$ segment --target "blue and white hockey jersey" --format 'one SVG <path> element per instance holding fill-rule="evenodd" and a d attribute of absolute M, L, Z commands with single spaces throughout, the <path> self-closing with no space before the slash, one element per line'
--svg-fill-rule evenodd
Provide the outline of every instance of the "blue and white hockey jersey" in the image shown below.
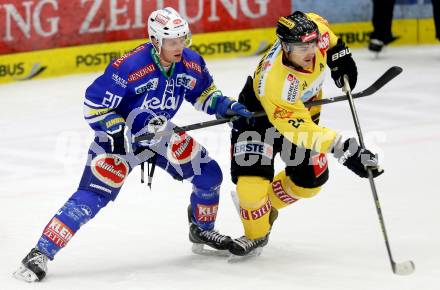
<path fill-rule="evenodd" d="M 183 56 L 181 61 L 172 65 L 167 75 L 159 64 L 157 56 L 151 43 L 147 43 L 140 46 L 109 64 L 104 73 L 91 84 L 86 91 L 84 106 L 84 117 L 95 131 L 108 131 L 118 127 L 122 124 L 126 124 L 131 130 L 132 136 L 142 134 L 146 132 L 153 132 L 159 129 L 176 114 L 184 99 L 190 102 L 198 110 L 211 114 L 215 113 L 216 103 L 225 98 L 216 87 L 203 59 L 199 54 L 187 48 L 183 49 Z"/>

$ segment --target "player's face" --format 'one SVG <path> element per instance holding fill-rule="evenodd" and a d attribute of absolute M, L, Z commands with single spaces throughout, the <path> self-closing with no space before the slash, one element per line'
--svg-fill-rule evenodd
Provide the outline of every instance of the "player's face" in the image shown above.
<path fill-rule="evenodd" d="M 188 46 L 188 37 L 184 36 L 182 37 L 170 39 L 163 39 L 163 41 L 160 55 L 163 60 L 169 63 L 175 63 L 180 61 L 182 57 L 183 49 Z"/>
<path fill-rule="evenodd" d="M 288 43 L 290 52 L 288 55 L 289 61 L 290 61 L 294 64 L 303 68 L 309 68 L 313 65 L 313 61 L 315 57 L 317 46 L 317 42 L 311 42 L 307 43 L 293 44 L 289 44 Z"/>

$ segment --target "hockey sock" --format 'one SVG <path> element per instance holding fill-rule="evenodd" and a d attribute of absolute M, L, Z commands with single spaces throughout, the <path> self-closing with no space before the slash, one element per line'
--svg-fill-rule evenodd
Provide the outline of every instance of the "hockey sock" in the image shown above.
<path fill-rule="evenodd" d="M 269 195 L 273 208 L 280 209 L 289 205 L 293 203 L 302 198 L 310 198 L 316 195 L 320 191 L 320 187 L 311 188 L 307 188 L 301 187 L 295 184 L 290 178 L 286 176 L 285 169 L 278 174 L 274 178 L 269 188 Z"/>
<path fill-rule="evenodd" d="M 106 206 L 110 199 L 108 198 L 93 192 L 82 190 L 78 190 L 71 197 L 55 215 L 50 221 L 45 228 L 42 235 L 37 243 L 37 248 L 51 260 L 54 258 L 55 254 L 65 246 L 81 226 L 90 220 L 98 213 L 100 209 Z"/>
<path fill-rule="evenodd" d="M 237 187 L 237 193 L 240 205 L 240 215 L 244 228 L 246 237 L 250 239 L 258 239 L 266 236 L 270 229 L 269 216 L 271 209 L 271 204 L 267 192 L 270 181 L 262 177 L 252 176 L 242 176 L 238 178 Z"/>

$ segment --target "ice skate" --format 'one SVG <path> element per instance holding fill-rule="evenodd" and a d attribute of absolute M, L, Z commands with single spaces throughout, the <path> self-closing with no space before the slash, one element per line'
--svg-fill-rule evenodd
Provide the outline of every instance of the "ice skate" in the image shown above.
<path fill-rule="evenodd" d="M 378 53 L 380 53 L 385 45 L 384 42 L 378 39 L 370 39 L 368 49 L 373 52 Z"/>
<path fill-rule="evenodd" d="M 28 254 L 22 261 L 22 263 L 17 271 L 13 273 L 15 278 L 21 280 L 28 282 L 34 282 L 41 281 L 45 277 L 47 270 L 47 263 L 48 259 L 47 256 L 40 252 L 38 249 L 34 248 Z"/>
<path fill-rule="evenodd" d="M 227 262 L 233 263 L 242 261 L 251 258 L 260 256 L 263 250 L 263 248 L 268 242 L 269 238 L 269 234 L 264 237 L 256 240 L 249 239 L 245 236 L 238 238 L 233 240 L 229 250 L 231 254 Z"/>
<path fill-rule="evenodd" d="M 215 230 L 204 230 L 198 227 L 192 220 L 192 210 L 191 205 L 188 208 L 188 216 L 190 228 L 189 233 L 189 240 L 193 243 L 192 250 L 193 253 L 203 255 L 229 256 L 229 249 L 232 239 L 228 236 L 221 234 Z M 205 248 L 205 246 L 209 246 L 211 248 Z"/>
<path fill-rule="evenodd" d="M 266 236 L 262 238 L 253 240 L 248 238 L 245 236 L 235 239 L 233 239 L 229 249 L 231 255 L 228 260 L 229 263 L 234 263 L 243 261 L 251 258 L 260 256 L 263 250 L 263 247 L 267 245 L 269 240 L 270 231 L 274 223 L 278 216 L 278 211 L 274 208 L 272 208 L 269 218 L 270 229 Z"/>
<path fill-rule="evenodd" d="M 378 57 L 379 53 L 388 45 L 393 42 L 399 39 L 401 37 L 394 37 L 394 36 L 389 39 L 385 41 L 375 38 L 371 38 L 369 42 L 368 49 L 376 54 L 376 57 Z"/>

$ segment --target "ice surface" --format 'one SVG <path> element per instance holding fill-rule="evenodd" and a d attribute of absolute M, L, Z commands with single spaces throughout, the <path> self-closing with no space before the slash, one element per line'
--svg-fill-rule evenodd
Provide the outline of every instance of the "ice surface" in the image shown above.
<path fill-rule="evenodd" d="M 29 285 L 13 279 L 12 274 L 25 254 L 33 247 L 49 219 L 75 190 L 80 178 L 92 133 L 82 116 L 83 92 L 98 74 L 77 75 L 51 79 L 27 81 L 0 86 L 0 289 L 202 289 L 350 289 L 418 289 L 439 289 L 440 220 L 438 178 L 440 138 L 440 46 L 390 48 L 377 60 L 367 50 L 354 50 L 354 56 L 358 63 L 359 77 L 355 92 L 368 86 L 390 66 L 400 65 L 405 71 L 375 95 L 355 101 L 367 146 L 380 154 L 381 162 L 386 171 L 376 182 L 395 261 L 413 260 L 417 268 L 413 275 L 401 277 L 392 274 L 386 252 L 368 181 L 360 179 L 330 158 L 331 177 L 319 195 L 309 200 L 303 200 L 281 211 L 272 233 L 270 242 L 260 257 L 238 264 L 227 263 L 227 258 L 197 256 L 192 253 L 189 241 L 186 213 L 191 188 L 189 184 L 175 181 L 162 171 L 156 171 L 151 192 L 141 183 L 138 167 L 128 179 L 115 203 L 110 204 L 93 220 L 82 228 L 49 266 L 48 277 L 39 285 Z M 222 167 L 224 174 L 217 228 L 235 237 L 242 235 L 242 227 L 229 193 L 235 188 L 229 180 L 229 126 L 222 125 L 192 132 L 193 136 L 206 147 Z M 248 74 L 253 73 L 258 57 L 222 61 L 209 61 L 208 65 L 218 85 L 226 95 L 237 96 Z M 356 135 L 347 102 L 323 106 L 321 124 L 339 130 L 347 135 Z M 177 124 L 188 124 L 212 118 L 196 112 L 186 103 L 175 119 Z M 328 74 L 325 96 L 341 95 Z"/>

